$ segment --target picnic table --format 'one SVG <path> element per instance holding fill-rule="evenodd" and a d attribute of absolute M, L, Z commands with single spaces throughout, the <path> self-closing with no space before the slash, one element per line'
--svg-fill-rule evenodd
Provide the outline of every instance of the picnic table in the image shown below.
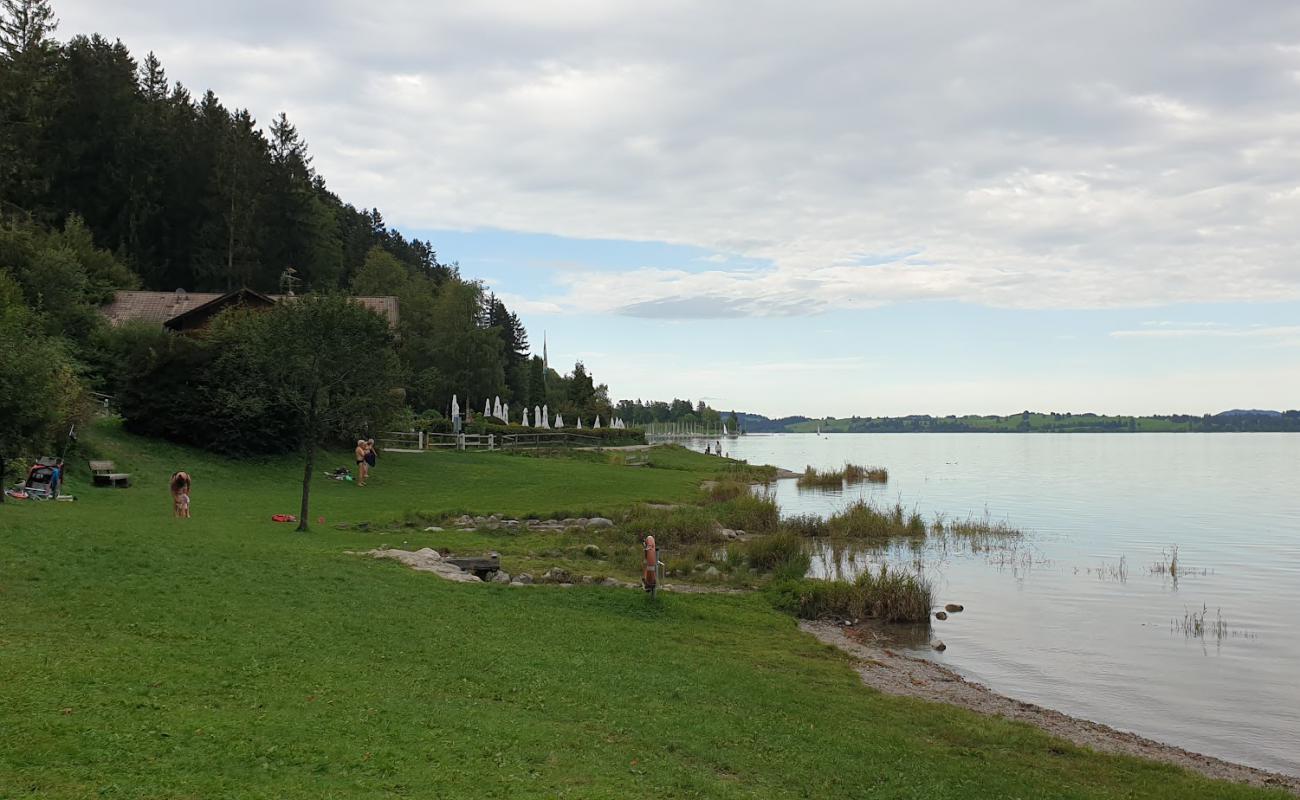
<path fill-rule="evenodd" d="M 88 462 L 92 475 L 92 483 L 97 486 L 108 486 L 116 488 L 125 488 L 130 486 L 130 474 L 118 472 L 115 463 L 111 461 L 99 461 L 93 460 Z"/>

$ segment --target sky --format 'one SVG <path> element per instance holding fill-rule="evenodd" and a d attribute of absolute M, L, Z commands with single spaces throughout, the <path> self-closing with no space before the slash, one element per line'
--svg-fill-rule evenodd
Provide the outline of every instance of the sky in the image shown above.
<path fill-rule="evenodd" d="M 484 282 L 522 316 L 537 351 L 546 337 L 551 365 L 565 371 L 580 358 L 615 398 L 705 400 L 716 407 L 781 416 L 1014 413 L 1025 409 L 1134 414 L 1300 407 L 1300 9 L 1291 0 L 1095 2 L 835 2 L 570 0 L 389 1 L 295 0 L 54 0 L 61 38 L 97 31 L 123 40 L 139 59 L 151 50 L 195 94 L 211 87 L 228 107 L 247 108 L 264 124 L 284 110 L 301 132 L 330 188 L 357 207 L 380 207 L 388 224 L 433 243 L 441 258 Z"/>

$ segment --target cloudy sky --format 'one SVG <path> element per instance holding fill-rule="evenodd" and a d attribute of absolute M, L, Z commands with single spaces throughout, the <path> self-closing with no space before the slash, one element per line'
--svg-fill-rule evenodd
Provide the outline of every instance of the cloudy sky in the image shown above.
<path fill-rule="evenodd" d="M 553 366 L 582 359 L 617 397 L 703 397 L 719 407 L 779 414 L 1015 413 L 1023 408 L 1130 413 L 1300 407 L 1300 5 L 1293 2 L 811 2 L 625 2 L 621 0 L 435 2 L 56 0 L 61 36 L 97 31 L 122 39 L 137 56 L 156 51 L 171 77 L 268 121 L 283 109 L 298 126 L 331 187 L 354 205 L 380 207 L 390 223 L 434 243 L 443 259 L 484 280 L 522 314 L 538 346 L 545 330 Z"/>

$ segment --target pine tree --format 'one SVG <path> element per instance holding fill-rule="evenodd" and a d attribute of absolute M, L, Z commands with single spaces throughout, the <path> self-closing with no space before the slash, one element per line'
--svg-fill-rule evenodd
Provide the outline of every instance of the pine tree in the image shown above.
<path fill-rule="evenodd" d="M 48 0 L 0 0 L 0 48 L 8 58 L 14 59 L 46 45 L 52 32 L 57 29 L 58 24 Z"/>

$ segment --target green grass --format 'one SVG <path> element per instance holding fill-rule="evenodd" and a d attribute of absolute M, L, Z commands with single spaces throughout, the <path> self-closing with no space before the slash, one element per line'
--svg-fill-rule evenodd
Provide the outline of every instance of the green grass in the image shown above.
<path fill-rule="evenodd" d="M 588 509 L 614 513 L 641 500 L 690 501 L 718 461 L 669 451 L 652 469 L 614 466 L 591 459 L 534 459 L 494 454 L 383 455 L 369 487 L 317 480 L 318 512 L 330 522 L 305 535 L 269 521 L 271 513 L 295 510 L 299 471 L 291 460 L 234 463 L 100 429 L 86 443 L 136 476 L 131 490 L 89 490 L 79 467 L 70 477 L 79 502 L 0 505 L 0 797 L 83 798 L 399 798 L 403 797 L 760 798 L 1058 798 L 1242 798 L 1268 795 L 1134 759 L 1095 755 L 1014 723 L 867 690 L 841 655 L 803 635 L 761 595 L 667 595 L 652 603 L 638 591 L 578 587 L 566 590 L 454 584 L 386 562 L 345 554 L 379 545 L 459 546 L 506 537 L 402 528 L 373 533 L 333 529 L 333 522 L 390 521 L 462 510 L 511 513 Z M 194 474 L 194 520 L 172 521 L 165 480 L 178 467 Z"/>

